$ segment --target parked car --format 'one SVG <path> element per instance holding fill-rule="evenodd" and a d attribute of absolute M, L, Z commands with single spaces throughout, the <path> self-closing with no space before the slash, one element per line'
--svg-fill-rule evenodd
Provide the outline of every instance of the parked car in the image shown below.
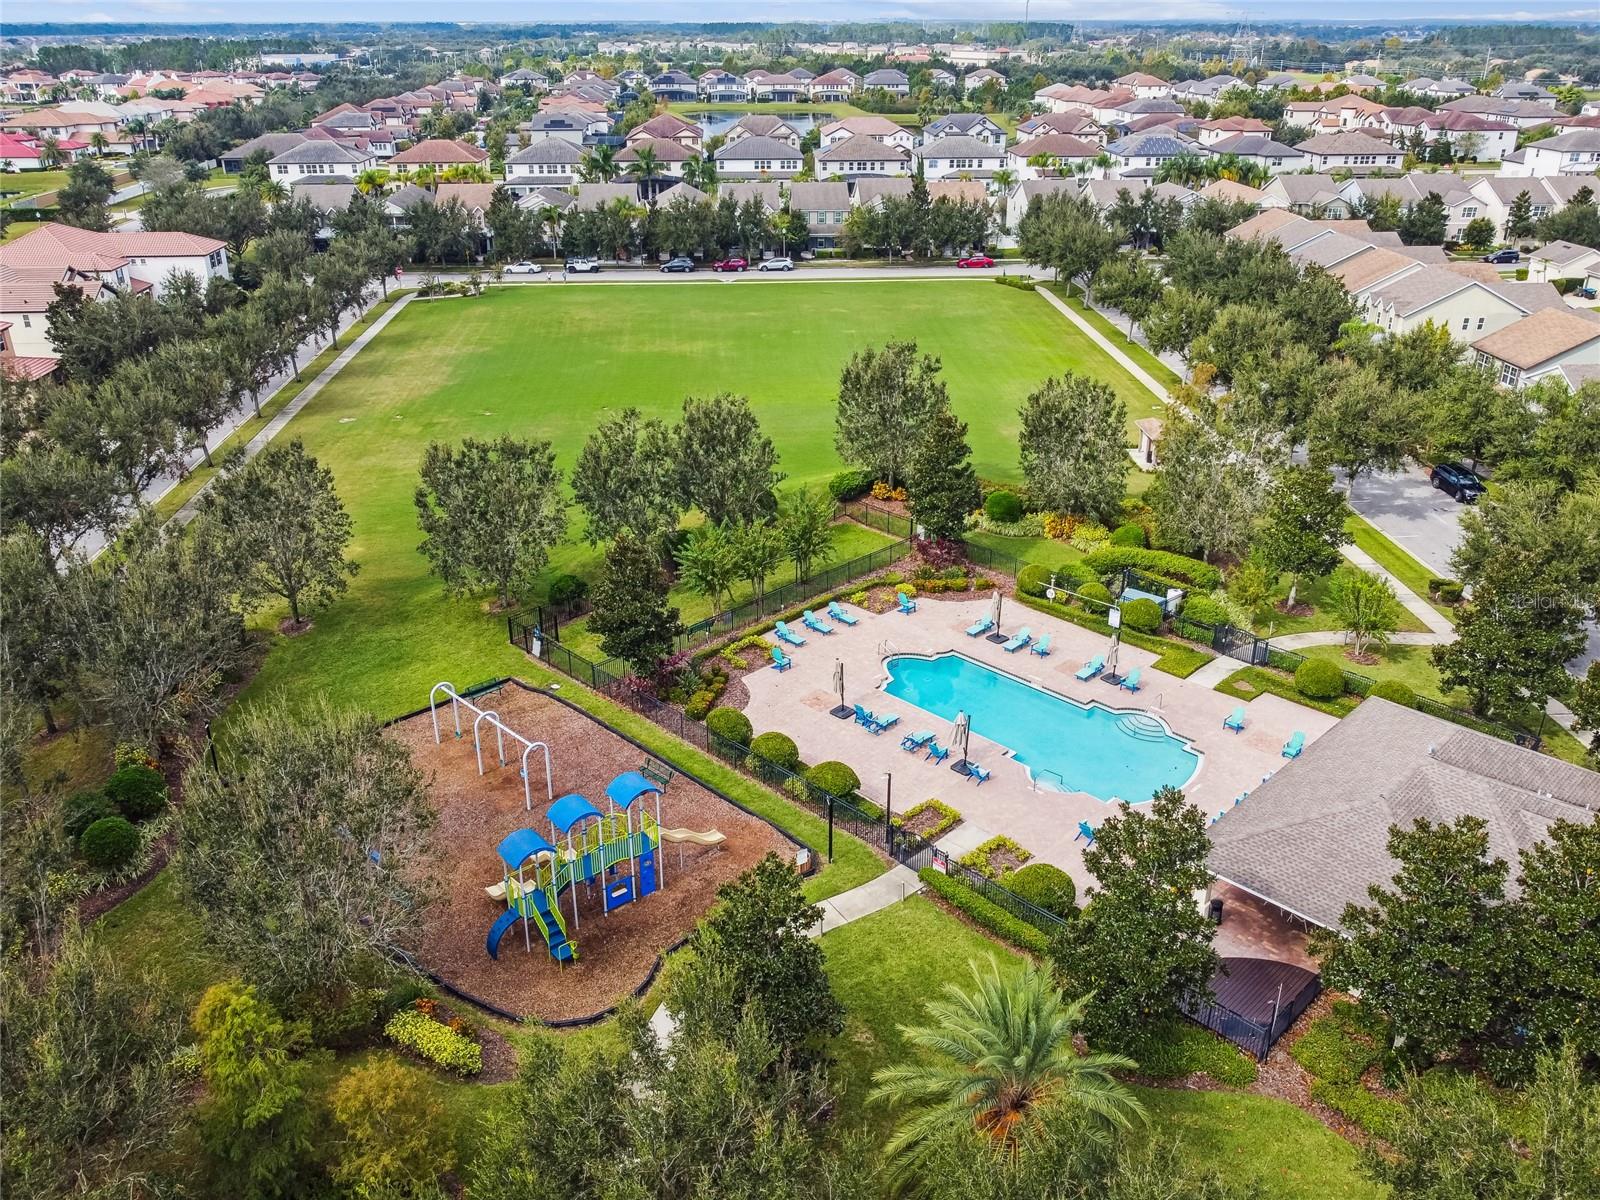
<path fill-rule="evenodd" d="M 792 259 L 787 257 L 776 257 L 764 261 L 759 265 L 758 270 L 763 271 L 791 271 L 795 269 L 795 265 Z"/>
<path fill-rule="evenodd" d="M 956 264 L 957 268 L 991 268 L 996 265 L 995 260 L 985 255 L 975 255 L 958 260 Z"/>
<path fill-rule="evenodd" d="M 1595 300 L 1597 297 L 1597 289 L 1592 287 L 1577 288 L 1574 294 L 1582 299 L 1589 300 Z"/>
<path fill-rule="evenodd" d="M 719 261 L 713 264 L 713 270 L 719 272 L 742 272 L 748 269 L 749 263 L 745 258 L 734 256 Z"/>
<path fill-rule="evenodd" d="M 692 259 L 684 256 L 679 256 L 673 258 L 659 268 L 662 273 L 692 272 L 697 269 Z"/>
<path fill-rule="evenodd" d="M 601 269 L 599 260 L 592 257 L 572 257 L 565 260 L 565 271 L 572 273 L 598 273 Z"/>
<path fill-rule="evenodd" d="M 1477 474 L 1458 464 L 1446 463 L 1433 466 L 1430 478 L 1433 487 L 1443 491 L 1461 503 L 1472 504 L 1486 491 L 1484 482 Z"/>
<path fill-rule="evenodd" d="M 508 275 L 517 274 L 537 275 L 543 273 L 544 269 L 542 265 L 531 261 L 524 260 L 508 265 L 504 268 L 504 273 Z"/>
<path fill-rule="evenodd" d="M 1520 261 L 1519 252 L 1513 248 L 1505 248 L 1485 255 L 1481 258 L 1482 262 L 1494 264 L 1514 264 Z"/>

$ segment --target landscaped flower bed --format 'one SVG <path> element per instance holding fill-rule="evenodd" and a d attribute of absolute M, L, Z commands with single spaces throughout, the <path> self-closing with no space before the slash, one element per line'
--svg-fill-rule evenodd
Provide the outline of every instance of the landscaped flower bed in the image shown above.
<path fill-rule="evenodd" d="M 447 1022 L 437 1019 L 439 1010 L 435 1001 L 421 998 L 414 1006 L 396 1013 L 387 1024 L 384 1032 L 391 1040 L 435 1064 L 463 1075 L 477 1075 L 482 1069 L 482 1047 L 467 1035 L 468 1027 L 458 1018 L 450 1018 Z"/>
<path fill-rule="evenodd" d="M 962 818 L 959 812 L 936 798 L 930 798 L 893 817 L 894 825 L 928 841 L 932 841 L 942 836 L 956 826 Z"/>
<path fill-rule="evenodd" d="M 959 864 L 977 872 L 992 880 L 998 880 L 1008 872 L 1020 867 L 1032 858 L 1032 853 L 1006 835 L 996 835 L 959 859 Z"/>

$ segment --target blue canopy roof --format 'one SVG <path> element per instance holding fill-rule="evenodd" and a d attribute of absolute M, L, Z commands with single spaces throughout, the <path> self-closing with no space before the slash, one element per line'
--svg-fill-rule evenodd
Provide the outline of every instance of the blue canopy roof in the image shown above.
<path fill-rule="evenodd" d="M 641 796 L 650 793 L 661 794 L 662 790 L 658 784 L 647 778 L 637 771 L 628 771 L 614 778 L 606 787 L 606 796 L 615 804 L 626 810 Z"/>
<path fill-rule="evenodd" d="M 508 835 L 497 847 L 497 852 L 508 868 L 515 869 L 540 852 L 553 852 L 555 847 L 534 829 L 519 829 Z"/>
<path fill-rule="evenodd" d="M 598 818 L 602 815 L 585 797 L 576 793 L 571 793 L 557 799 L 548 810 L 548 818 L 557 832 L 564 834 L 581 821 L 591 817 Z"/>

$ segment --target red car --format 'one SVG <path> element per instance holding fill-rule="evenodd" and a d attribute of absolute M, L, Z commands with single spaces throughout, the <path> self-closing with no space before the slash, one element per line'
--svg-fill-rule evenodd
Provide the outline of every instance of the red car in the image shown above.
<path fill-rule="evenodd" d="M 996 265 L 995 260 L 985 255 L 977 255 L 960 259 L 955 266 L 959 268 L 991 268 Z"/>
<path fill-rule="evenodd" d="M 720 272 L 736 271 L 741 272 L 748 268 L 748 261 L 741 257 L 731 257 L 717 262 L 713 266 L 713 270 Z"/>

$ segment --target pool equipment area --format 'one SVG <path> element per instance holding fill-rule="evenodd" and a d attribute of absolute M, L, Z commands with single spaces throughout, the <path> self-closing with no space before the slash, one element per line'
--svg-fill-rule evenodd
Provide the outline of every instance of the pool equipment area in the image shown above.
<path fill-rule="evenodd" d="M 1083 792 L 1109 803 L 1114 800 L 1147 801 L 1161 786 L 1185 787 L 1198 771 L 1203 756 L 1159 718 L 1143 711 L 1110 708 L 1099 703 L 1080 703 L 953 652 L 933 656 L 897 655 L 886 659 L 886 693 L 948 721 L 965 712 L 975 733 L 1012 751 L 1012 758 L 1027 768 L 1037 788 Z"/>

